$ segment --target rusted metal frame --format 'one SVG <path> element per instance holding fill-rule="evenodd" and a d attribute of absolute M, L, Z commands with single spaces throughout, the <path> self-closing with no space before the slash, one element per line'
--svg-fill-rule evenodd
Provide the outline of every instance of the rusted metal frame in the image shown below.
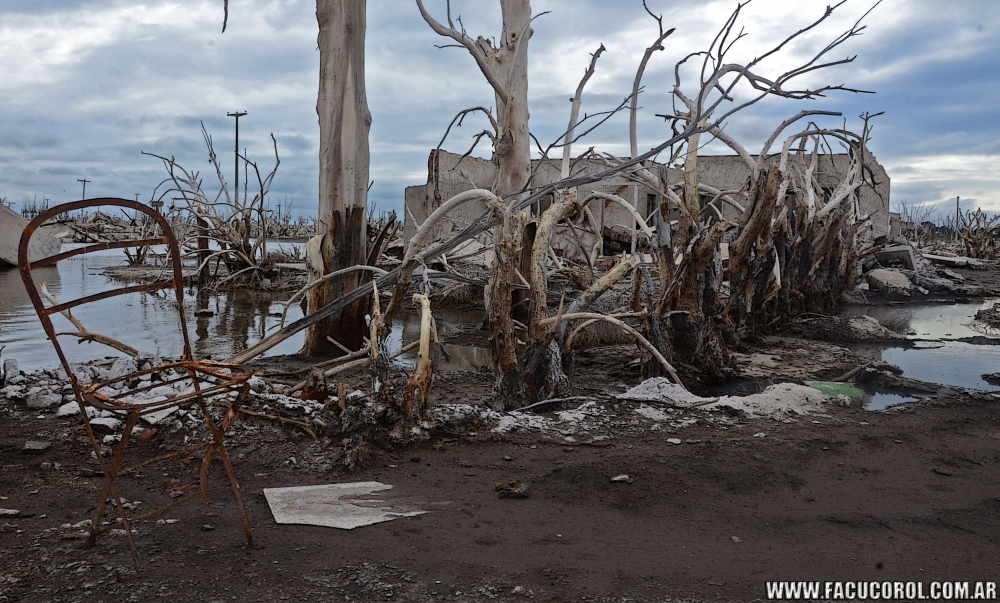
<path fill-rule="evenodd" d="M 152 464 L 158 462 L 181 456 L 195 451 L 208 445 L 211 441 L 206 441 L 182 449 L 163 454 L 153 458 L 148 459 L 123 469 L 119 471 L 119 476 L 127 475 L 132 472 Z"/>
<path fill-rule="evenodd" d="M 121 497 L 114 482 L 118 475 L 118 470 L 123 459 L 131 431 L 138 419 L 138 413 L 129 413 L 121 441 L 117 447 L 110 466 L 105 467 L 105 481 L 101 495 L 95 508 L 95 513 L 92 522 L 90 535 L 86 543 L 87 547 L 94 545 L 99 532 L 100 520 L 109 495 L 113 495 L 128 538 L 136 569 L 136 575 L 140 573 L 138 556 L 124 509 L 121 502 Z M 97 454 L 101 456 L 99 448 Z"/>
<path fill-rule="evenodd" d="M 180 367 L 187 369 L 193 382 L 199 402 L 207 416 L 213 439 L 190 449 L 208 446 L 207 454 L 212 454 L 214 447 L 218 445 L 240 508 L 248 543 L 254 547 L 251 528 L 231 461 L 221 440 L 235 416 L 225 415 L 221 432 L 205 407 L 204 394 L 217 392 L 225 388 L 241 385 L 234 405 L 241 405 L 249 390 L 249 373 L 245 368 L 229 363 L 212 362 L 203 364 L 193 361 L 183 304 L 183 272 L 179 246 L 170 226 L 160 214 L 137 202 L 114 198 L 99 198 L 58 205 L 39 214 L 24 230 L 19 245 L 19 269 L 27 292 L 45 331 L 70 379 L 92 447 L 105 476 L 105 483 L 98 501 L 86 546 L 94 545 L 98 534 L 107 531 L 100 528 L 100 519 L 110 494 L 114 495 L 118 513 L 126 532 L 138 578 L 141 570 L 136 546 L 120 494 L 115 484 L 117 478 L 149 463 L 184 454 L 184 450 L 153 459 L 122 471 L 121 466 L 130 437 L 141 412 L 135 405 L 106 408 L 110 410 L 125 410 L 127 414 L 126 427 L 111 463 L 105 460 L 93 430 L 87 411 L 89 407 L 100 408 L 101 404 L 94 390 L 117 380 L 112 380 L 85 391 L 65 356 L 50 317 L 54 313 L 90 302 L 128 293 L 169 288 L 174 288 L 184 346 Z M 33 265 L 27 261 L 27 252 L 31 237 L 40 225 L 59 213 L 103 205 L 124 207 L 149 215 L 160 227 L 164 236 L 153 244 L 167 243 L 173 267 L 173 284 L 163 281 L 141 286 L 118 289 L 47 308 L 42 301 L 31 273 L 32 268 L 51 265 L 62 259 L 98 250 L 141 245 L 149 240 L 98 244 L 40 260 Z M 202 392 L 196 370 L 224 382 Z M 168 400 L 162 407 L 181 406 L 189 401 L 188 395 Z M 119 378 L 123 381 L 141 374 L 173 367 L 163 366 Z M 153 512 L 160 512 L 198 495 L 191 495 Z M 240 371 L 240 375 L 224 374 L 218 366 Z"/>
<path fill-rule="evenodd" d="M 175 284 L 170 281 L 156 281 L 156 282 L 126 287 L 105 291 L 46 308 L 42 311 L 48 315 L 62 312 L 84 304 L 95 302 L 115 296 L 138 292 L 148 292 L 163 289 L 174 288 Z"/>
<path fill-rule="evenodd" d="M 219 379 L 225 379 L 231 383 L 235 383 L 245 376 L 249 378 L 249 371 L 242 366 L 225 363 L 216 363 L 232 370 L 238 370 L 242 373 L 238 375 L 228 374 L 218 370 L 213 370 L 213 365 L 205 365 L 204 361 L 190 361 L 186 362 L 166 363 L 153 368 L 128 374 L 124 376 L 83 387 L 84 392 L 90 394 L 99 399 L 103 398 L 114 399 L 101 395 L 95 395 L 98 390 L 116 383 L 134 379 L 147 374 L 151 374 L 177 368 L 183 368 L 193 362 L 201 373 Z M 132 395 L 175 383 L 191 378 L 187 376 L 182 376 L 173 379 L 157 382 L 145 387 L 127 391 L 126 395 Z M 116 410 L 119 408 L 109 406 L 105 408 L 102 405 L 101 410 Z M 137 406 L 129 404 L 129 408 Z"/>
<path fill-rule="evenodd" d="M 208 446 L 203 460 L 201 472 L 201 484 L 203 503 L 208 504 L 207 491 L 207 478 L 212 459 L 217 448 L 231 483 L 232 489 L 241 513 L 241 517 L 248 544 L 251 548 L 256 548 L 252 532 L 239 484 L 227 450 L 224 444 L 224 435 L 236 416 L 249 391 L 249 384 L 245 379 L 236 398 L 223 416 L 221 429 L 216 424 L 208 409 L 204 398 L 196 382 L 195 387 L 198 404 L 201 408 L 207 425 L 213 436 L 213 442 Z"/>
<path fill-rule="evenodd" d="M 96 251 L 133 247 L 144 247 L 169 243 L 166 236 L 153 239 L 136 240 L 105 242 L 60 253 L 30 264 L 29 270 L 46 267 L 64 259 Z"/>

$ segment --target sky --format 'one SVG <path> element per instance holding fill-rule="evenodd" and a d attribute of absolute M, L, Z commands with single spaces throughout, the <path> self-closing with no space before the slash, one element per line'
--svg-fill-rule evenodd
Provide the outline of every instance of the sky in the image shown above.
<path fill-rule="evenodd" d="M 319 60 L 314 0 L 231 0 L 227 31 L 222 33 L 222 0 L 1 0 L 0 5 L 0 197 L 17 206 L 26 199 L 47 198 L 52 204 L 81 198 L 81 179 L 89 180 L 86 195 L 149 199 L 166 174 L 162 162 L 141 152 L 172 156 L 187 169 L 200 171 L 207 191 L 219 187 L 200 130 L 202 122 L 212 137 L 225 179 L 233 176 L 233 111 L 248 112 L 240 121 L 240 144 L 265 172 L 275 164 L 270 134 L 276 138 L 280 163 L 271 191 L 271 205 L 288 204 L 297 215 L 316 215 L 319 127 L 315 110 Z M 1000 212 L 1000 31 L 1000 3 L 993 0 L 884 0 L 864 19 L 865 31 L 831 53 L 832 60 L 857 55 L 852 63 L 808 74 L 807 85 L 841 84 L 876 94 L 834 92 L 814 101 L 768 100 L 730 117 L 725 130 L 755 153 L 780 122 L 803 109 L 839 110 L 844 118 L 825 118 L 820 125 L 860 128 L 860 113 L 878 113 L 870 147 L 891 178 L 891 202 L 952 210 L 957 195 L 965 208 Z M 426 182 L 427 154 L 437 145 L 452 117 L 463 108 L 493 104 L 493 92 L 465 49 L 435 47 L 449 42 L 430 31 L 412 0 L 368 0 L 365 80 L 372 119 L 369 204 L 382 211 L 401 209 L 404 187 Z M 628 94 L 644 49 L 657 37 L 657 26 L 638 0 L 533 0 L 534 32 L 529 43 L 529 104 L 532 132 L 546 144 L 565 131 L 572 96 L 594 49 L 607 47 L 583 95 L 583 114 L 613 109 Z M 677 2 L 648 0 L 648 5 L 674 32 L 648 64 L 639 105 L 639 150 L 644 151 L 670 137 L 669 128 L 654 114 L 670 112 L 675 63 L 689 53 L 705 49 L 737 4 L 732 0 Z M 755 0 L 743 8 L 739 23 L 747 35 L 730 50 L 731 62 L 746 62 L 822 15 L 828 1 Z M 760 65 L 761 76 L 774 75 L 807 60 L 872 7 L 870 1 L 848 0 L 826 21 Z M 452 9 L 472 36 L 497 37 L 501 30 L 499 2 L 453 0 Z M 573 147 L 628 155 L 628 116 L 623 111 Z M 450 134 L 444 148 L 463 153 L 486 124 L 475 116 Z M 444 21 L 445 0 L 424 0 L 429 11 Z M 703 153 L 725 153 L 717 144 L 709 144 Z M 680 87 L 690 92 L 693 78 L 685 77 Z M 489 157 L 485 143 L 475 154 Z"/>

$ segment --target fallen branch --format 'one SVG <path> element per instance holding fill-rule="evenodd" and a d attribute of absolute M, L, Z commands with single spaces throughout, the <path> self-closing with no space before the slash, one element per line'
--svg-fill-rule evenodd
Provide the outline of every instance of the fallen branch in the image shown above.
<path fill-rule="evenodd" d="M 298 291 L 288 300 L 283 304 L 283 308 L 281 320 L 279 324 L 279 328 L 284 327 L 284 323 L 289 307 L 312 289 L 331 280 L 336 277 L 354 271 L 365 270 L 370 271 L 383 276 L 389 273 L 385 270 L 372 266 L 362 265 L 358 265 L 331 272 L 307 284 Z"/>
<path fill-rule="evenodd" d="M 118 350 L 130 356 L 135 357 L 139 355 L 138 351 L 130 346 L 109 337 L 94 333 L 88 331 L 78 319 L 72 316 L 71 311 L 68 309 L 61 312 L 78 330 L 78 332 L 69 332 L 57 333 L 57 336 L 64 335 L 74 336 L 80 339 L 80 344 L 84 341 L 97 342 L 108 346 Z M 47 283 L 42 283 L 40 288 L 43 295 L 55 306 L 59 305 L 58 301 L 47 289 Z"/>

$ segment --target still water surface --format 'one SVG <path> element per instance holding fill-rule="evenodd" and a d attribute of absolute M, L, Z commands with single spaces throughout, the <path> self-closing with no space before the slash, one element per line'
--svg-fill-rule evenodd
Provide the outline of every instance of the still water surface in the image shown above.
<path fill-rule="evenodd" d="M 196 358 L 223 359 L 273 333 L 280 320 L 282 305 L 265 293 L 255 292 L 219 293 L 198 299 L 193 288 L 185 291 L 184 309 L 192 348 Z M 162 296 L 132 293 L 76 308 L 73 313 L 88 330 L 122 341 L 144 352 L 155 353 L 165 357 L 178 357 L 182 350 L 182 339 L 175 302 Z M 0 268 L 0 345 L 5 346 L 2 357 L 17 359 L 22 369 L 27 371 L 57 366 L 58 360 L 53 347 L 47 340 L 16 268 Z M 36 270 L 34 274 L 37 283 L 47 282 L 48 290 L 61 302 L 122 286 L 103 275 L 106 268 L 125 264 L 122 250 L 109 250 L 78 256 L 59 262 L 57 266 Z M 78 362 L 105 356 L 121 355 L 116 350 L 99 344 L 78 344 L 75 337 L 60 337 L 60 342 L 70 361 Z M 272 349 L 266 355 L 291 354 L 302 348 L 304 335 L 300 333 Z M 58 332 L 76 330 L 66 318 L 57 314 L 52 320 Z M 297 305 L 290 308 L 287 321 L 291 322 L 303 316 Z M 213 311 L 213 316 L 194 316 L 199 307 Z M 80 246 L 66 244 L 64 250 Z"/>

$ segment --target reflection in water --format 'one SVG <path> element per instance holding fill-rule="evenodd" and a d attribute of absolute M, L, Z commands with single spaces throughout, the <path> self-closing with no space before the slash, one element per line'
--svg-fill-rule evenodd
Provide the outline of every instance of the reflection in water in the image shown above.
<path fill-rule="evenodd" d="M 880 306 L 847 306 L 841 314 L 845 316 L 866 315 L 874 317 L 885 326 L 917 341 L 906 347 L 881 344 L 852 344 L 848 346 L 856 353 L 895 365 L 902 369 L 905 377 L 938 384 L 983 390 L 997 389 L 982 379 L 983 374 L 1000 372 L 1000 346 L 971 344 L 954 340 L 981 336 L 996 337 L 995 330 L 983 327 L 974 321 L 975 313 L 994 305 L 996 298 L 965 304 L 945 304 L 939 303 Z M 896 400 L 887 398 L 879 401 L 888 405 L 912 400 Z"/>
<path fill-rule="evenodd" d="M 993 298 L 974 303 L 953 304 L 937 303 L 874 306 L 846 306 L 841 313 L 842 316 L 871 316 L 877 319 L 883 326 L 914 339 L 954 339 L 986 335 L 996 337 L 995 333 L 974 322 L 974 317 L 978 311 L 991 307 L 997 300 Z"/>
<path fill-rule="evenodd" d="M 253 344 L 274 331 L 280 319 L 281 304 L 260 293 L 237 292 L 214 295 L 189 289 L 185 293 L 185 314 L 195 357 L 225 358 Z M 167 357 L 178 357 L 182 350 L 182 340 L 175 302 L 166 296 L 133 293 L 78 307 L 72 312 L 88 329 L 127 343 L 143 352 L 155 353 Z M 56 366 L 59 362 L 53 347 L 47 340 L 25 290 L 17 268 L 0 269 L 0 345 L 5 346 L 3 356 L 17 359 L 25 370 Z M 79 256 L 62 261 L 55 267 L 34 271 L 37 283 L 47 282 L 48 290 L 62 302 L 122 286 L 102 275 L 104 269 L 123 264 L 124 256 L 118 249 Z M 69 360 L 77 362 L 110 355 L 119 355 L 116 350 L 97 344 L 78 345 L 73 337 L 61 337 L 60 342 Z M 270 350 L 267 355 L 291 354 L 301 349 L 304 335 L 298 334 Z M 65 318 L 57 315 L 52 319 L 58 332 L 75 330 Z M 288 322 L 302 317 L 301 308 L 295 306 L 289 309 Z M 212 310 L 214 315 L 195 314 L 198 309 Z"/>

